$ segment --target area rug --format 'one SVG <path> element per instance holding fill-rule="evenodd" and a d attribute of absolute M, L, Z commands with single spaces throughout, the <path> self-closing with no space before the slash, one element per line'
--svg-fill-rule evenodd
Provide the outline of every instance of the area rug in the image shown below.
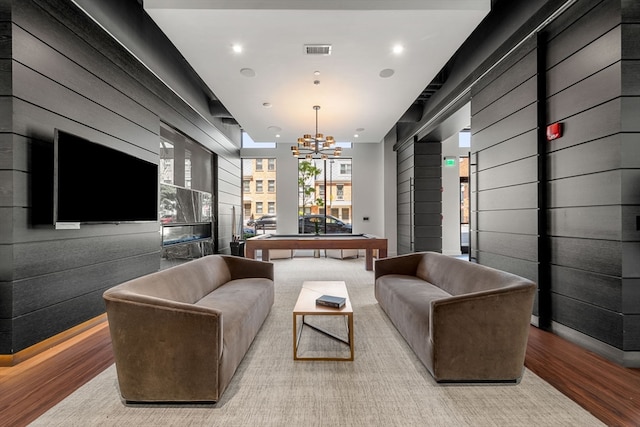
<path fill-rule="evenodd" d="M 114 366 L 110 367 L 36 420 L 32 426 L 365 426 L 589 426 L 602 425 L 596 418 L 527 369 L 519 384 L 444 385 L 436 383 L 403 340 L 376 302 L 373 292 L 373 273 L 365 270 L 363 258 L 342 260 L 311 257 L 275 260 L 276 300 L 271 312 L 220 401 L 213 405 L 127 405 L 121 400 Z M 292 310 L 304 280 L 345 280 L 354 310 L 355 358 L 354 362 L 292 361 Z M 332 340 L 307 329 L 302 339 L 317 347 L 334 345 Z"/>

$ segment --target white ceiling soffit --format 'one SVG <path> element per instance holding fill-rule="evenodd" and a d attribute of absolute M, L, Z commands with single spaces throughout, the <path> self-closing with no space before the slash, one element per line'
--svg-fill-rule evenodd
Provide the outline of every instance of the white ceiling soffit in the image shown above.
<path fill-rule="evenodd" d="M 299 136 L 315 132 L 315 105 L 320 105 L 318 132 L 334 136 L 337 141 L 380 142 L 490 10 L 490 0 L 377 0 L 227 0 L 144 0 L 145 9 L 200 76 L 253 140 L 295 143 Z M 330 46 L 330 53 L 309 54 L 308 45 Z M 394 52 L 395 46 L 402 46 L 402 52 Z M 234 51 L 234 46 L 241 46 L 241 52 Z"/>

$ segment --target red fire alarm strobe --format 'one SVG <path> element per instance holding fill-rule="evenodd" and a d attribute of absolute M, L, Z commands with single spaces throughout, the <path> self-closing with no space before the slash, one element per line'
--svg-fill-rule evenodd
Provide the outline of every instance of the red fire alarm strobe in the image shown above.
<path fill-rule="evenodd" d="M 546 133 L 547 141 L 551 141 L 560 138 L 562 135 L 562 128 L 561 123 L 553 123 L 555 124 L 548 125 L 546 129 Z"/>

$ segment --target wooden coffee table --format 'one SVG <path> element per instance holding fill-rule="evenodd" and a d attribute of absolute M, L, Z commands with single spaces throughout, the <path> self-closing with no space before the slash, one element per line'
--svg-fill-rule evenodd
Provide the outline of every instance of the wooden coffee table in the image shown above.
<path fill-rule="evenodd" d="M 346 286 L 344 281 L 305 281 L 302 286 L 299 296 L 293 311 L 293 356 L 294 360 L 316 360 L 339 361 L 354 361 L 353 310 L 349 298 Z M 331 338 L 348 345 L 350 350 L 350 357 L 300 357 L 298 354 L 298 347 L 303 328 L 305 325 Z M 345 316 L 347 325 L 347 337 L 346 339 L 326 330 L 310 324 L 305 320 L 305 316 Z M 345 297 L 346 301 L 345 305 L 340 309 L 316 305 L 315 300 L 322 295 L 329 295 Z M 300 328 L 298 328 L 299 318 L 301 316 Z"/>

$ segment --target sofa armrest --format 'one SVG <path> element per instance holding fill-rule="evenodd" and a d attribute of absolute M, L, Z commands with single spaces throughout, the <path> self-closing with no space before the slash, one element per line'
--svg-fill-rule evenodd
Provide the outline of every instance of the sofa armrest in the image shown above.
<path fill-rule="evenodd" d="M 391 274 L 410 275 L 412 276 L 416 274 L 418 264 L 423 257 L 423 253 L 412 253 L 393 257 L 377 259 L 374 265 L 374 269 L 375 279 L 381 276 Z"/>
<path fill-rule="evenodd" d="M 274 281 L 274 268 L 273 263 L 241 257 L 226 255 L 220 255 L 224 260 L 226 262 L 229 269 L 232 280 L 248 278 L 266 278 Z"/>
<path fill-rule="evenodd" d="M 432 348 L 434 377 L 438 380 L 461 380 L 514 381 L 521 377 L 523 368 L 536 285 L 530 281 L 498 289 L 454 296 L 432 301 L 430 316 L 430 337 Z"/>
<path fill-rule="evenodd" d="M 106 291 L 104 297 L 122 397 L 128 401 L 218 401 L 219 361 L 222 351 L 222 315 L 218 310 L 137 294 L 124 290 L 115 292 Z"/>

